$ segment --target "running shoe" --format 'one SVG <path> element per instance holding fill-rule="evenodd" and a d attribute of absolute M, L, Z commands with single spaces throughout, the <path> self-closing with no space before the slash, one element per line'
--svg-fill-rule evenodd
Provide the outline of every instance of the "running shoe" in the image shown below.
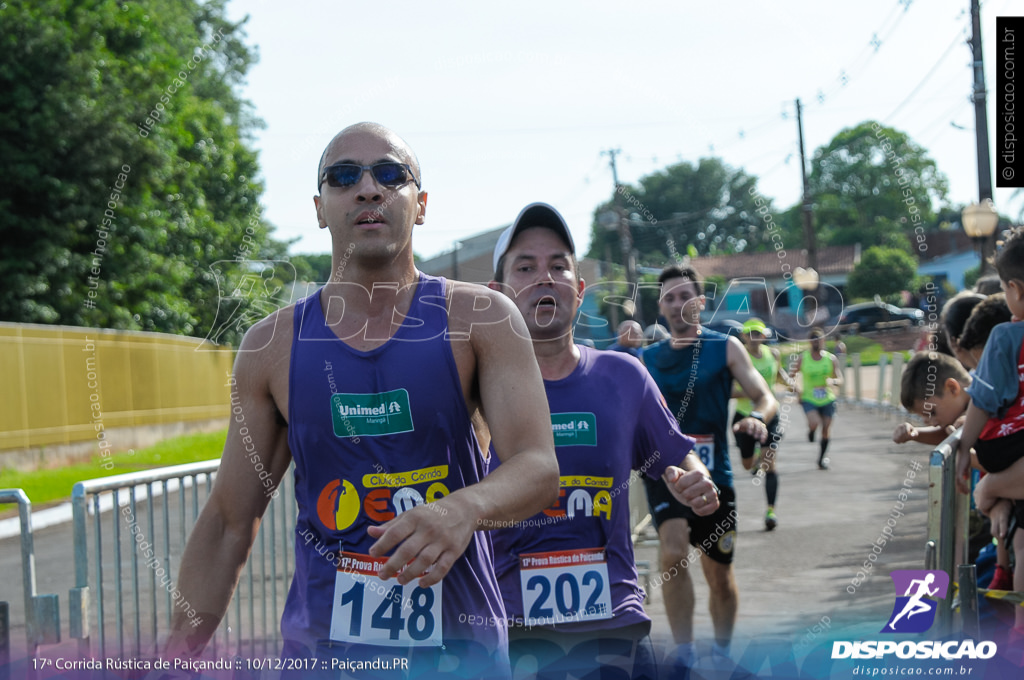
<path fill-rule="evenodd" d="M 773 509 L 769 508 L 766 513 L 765 520 L 765 527 L 767 531 L 772 531 L 777 525 L 777 518 L 775 513 Z"/>
<path fill-rule="evenodd" d="M 828 457 L 820 457 L 818 461 L 818 465 L 819 469 L 824 470 L 829 470 L 829 462 L 830 462 Z"/>

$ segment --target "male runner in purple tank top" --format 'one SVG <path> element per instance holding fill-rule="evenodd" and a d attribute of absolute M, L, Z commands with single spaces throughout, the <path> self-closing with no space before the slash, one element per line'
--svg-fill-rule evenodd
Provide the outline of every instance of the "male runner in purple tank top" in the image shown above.
<path fill-rule="evenodd" d="M 535 678 L 576 677 L 600 677 L 657 678 L 657 665 L 649 637 L 650 621 L 643 608 L 644 592 L 638 585 L 632 543 L 628 500 L 632 471 L 666 481 L 675 497 L 703 516 L 718 508 L 717 490 L 706 468 L 691 451 L 695 441 L 681 434 L 653 379 L 638 360 L 621 353 L 596 350 L 573 344 L 572 325 L 586 285 L 578 273 L 572 237 L 562 216 L 546 203 L 528 205 L 499 239 L 494 252 L 495 280 L 489 285 L 511 297 L 524 316 L 545 385 L 561 475 L 559 501 L 528 520 L 493 532 L 495 564 L 510 626 L 510 654 L 517 676 L 536 666 Z"/>
<path fill-rule="evenodd" d="M 212 636 L 226 610 L 270 496 L 249 458 L 257 450 L 276 487 L 294 458 L 299 514 L 295 540 L 297 569 L 282 619 L 286 655 L 315 657 L 320 671 L 347 659 L 407 658 L 411 666 L 395 676 L 504 677 L 508 675 L 507 640 L 503 627 L 479 636 L 459 615 L 502 617 L 503 611 L 491 562 L 487 523 L 521 521 L 555 501 L 558 472 L 543 385 L 520 313 L 504 296 L 485 288 L 421 275 L 414 266 L 411 238 L 414 225 L 423 224 L 427 200 L 416 158 L 404 140 L 380 125 L 364 123 L 346 128 L 329 143 L 321 159 L 314 202 L 319 225 L 332 234 L 332 279 L 312 296 L 268 316 L 247 331 L 236 360 L 234 377 L 242 419 L 232 418 L 217 481 L 189 539 L 180 569 L 179 589 L 204 622 L 197 630 L 176 613 L 167 653 L 197 655 Z M 502 469 L 483 479 L 484 459 L 469 419 L 486 410 L 490 436 Z"/>

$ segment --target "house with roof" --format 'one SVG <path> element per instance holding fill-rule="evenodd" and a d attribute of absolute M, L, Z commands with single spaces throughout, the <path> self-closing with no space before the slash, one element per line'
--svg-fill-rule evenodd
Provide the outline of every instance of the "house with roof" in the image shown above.
<path fill-rule="evenodd" d="M 690 263 L 704 279 L 712 277 L 724 279 L 727 283 L 722 291 L 710 284 L 706 293 L 708 304 L 703 318 L 706 323 L 728 320 L 742 321 L 757 316 L 773 327 L 792 333 L 813 323 L 823 323 L 840 312 L 844 304 L 844 291 L 849 274 L 860 260 L 861 246 L 857 244 L 846 246 L 828 246 L 818 250 L 815 270 L 818 275 L 818 287 L 812 291 L 801 290 L 793 281 L 793 274 L 798 268 L 809 269 L 807 250 L 786 250 L 709 256 L 692 259 Z"/>

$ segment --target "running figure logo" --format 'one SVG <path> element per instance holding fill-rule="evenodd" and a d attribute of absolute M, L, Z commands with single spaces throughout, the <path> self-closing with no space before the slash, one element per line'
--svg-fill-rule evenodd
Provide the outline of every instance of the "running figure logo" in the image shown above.
<path fill-rule="evenodd" d="M 897 570 L 890 573 L 897 595 L 892 616 L 880 633 L 921 633 L 929 629 L 933 624 L 937 607 L 936 600 L 945 598 L 948 590 L 949 578 L 947 572 L 934 570 Z"/>

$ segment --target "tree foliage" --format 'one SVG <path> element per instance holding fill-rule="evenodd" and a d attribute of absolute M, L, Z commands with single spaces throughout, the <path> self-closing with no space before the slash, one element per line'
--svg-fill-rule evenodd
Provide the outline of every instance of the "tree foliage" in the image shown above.
<path fill-rule="evenodd" d="M 716 158 L 703 158 L 696 164 L 682 162 L 642 178 L 637 187 L 622 185 L 619 190 L 618 203 L 628 217 L 640 263 L 658 267 L 681 258 L 692 246 L 699 255 L 735 253 L 765 243 L 770 239 L 762 214 L 772 212 L 771 201 L 763 198 L 757 203 L 756 179 L 739 170 L 731 168 Z M 606 245 L 617 263 L 622 260 L 619 233 L 600 224 L 597 217 L 616 203 L 610 202 L 596 209 L 589 257 L 606 259 Z"/>
<path fill-rule="evenodd" d="M 219 300 L 241 277 L 263 268 L 250 261 L 284 254 L 284 244 L 273 241 L 258 204 L 263 189 L 250 134 L 259 123 L 236 91 L 256 55 L 244 44 L 242 26 L 225 19 L 225 0 L 121 3 L 110 1 L 44 0 L 10 4 L 0 15 L 0 89 L 8 93 L 0 103 L 0 230 L 6 243 L 0 262 L 0 320 L 150 330 L 204 336 L 216 326 Z M 237 328 L 219 337 L 228 341 L 237 338 Z"/>
<path fill-rule="evenodd" d="M 854 127 L 842 130 L 827 144 L 814 153 L 808 183 L 813 203 L 815 232 L 820 245 L 848 245 L 860 243 L 867 247 L 875 245 L 898 247 L 906 241 L 892 241 L 893 234 L 911 238 L 916 227 L 928 227 L 936 222 L 935 206 L 945 203 L 949 183 L 924 150 L 904 133 L 867 120 Z"/>
<path fill-rule="evenodd" d="M 295 268 L 297 280 L 306 282 L 323 283 L 329 280 L 332 268 L 332 256 L 329 252 L 319 254 L 300 254 L 292 255 L 288 259 Z"/>
<path fill-rule="evenodd" d="M 871 297 L 876 294 L 884 298 L 895 295 L 901 291 L 913 289 L 916 275 L 917 261 L 903 249 L 875 246 L 864 251 L 860 261 L 849 275 L 846 289 L 849 295 L 855 298 Z"/>

